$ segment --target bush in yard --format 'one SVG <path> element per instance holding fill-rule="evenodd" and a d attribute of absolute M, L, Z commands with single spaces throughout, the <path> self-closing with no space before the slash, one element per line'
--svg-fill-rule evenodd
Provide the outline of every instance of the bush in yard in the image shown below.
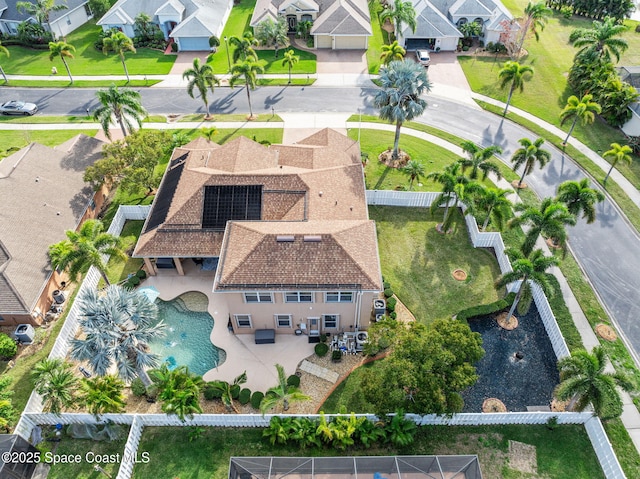
<path fill-rule="evenodd" d="M 326 355 L 329 350 L 329 346 L 325 343 L 317 343 L 315 347 L 315 353 L 320 357 L 322 357 Z"/>
<path fill-rule="evenodd" d="M 139 277 L 135 276 L 133 276 L 127 280 L 134 287 L 139 285 L 141 281 Z"/>
<path fill-rule="evenodd" d="M 388 298 L 392 297 L 394 293 L 392 289 L 390 288 L 386 288 L 384 291 L 384 295 L 387 299 Z"/>
<path fill-rule="evenodd" d="M 259 391 L 255 391 L 251 396 L 250 400 L 251 406 L 255 409 L 259 409 L 263 398 L 264 398 L 264 393 L 263 393 Z"/>
<path fill-rule="evenodd" d="M 390 318 L 394 320 L 398 319 L 397 318 L 397 313 L 396 311 L 392 311 L 389 315 Z"/>
<path fill-rule="evenodd" d="M 461 321 L 465 321 L 479 317 L 488 315 L 503 311 L 510 307 L 515 297 L 515 293 L 509 293 L 506 297 L 495 302 L 484 305 L 475 306 L 461 311 L 457 314 L 456 319 Z"/>
<path fill-rule="evenodd" d="M 237 384 L 233 384 L 235 385 L 232 385 L 230 391 L 231 391 L 231 395 L 233 399 L 238 399 L 241 389 L 240 385 Z"/>
<path fill-rule="evenodd" d="M 249 403 L 251 399 L 251 390 L 247 388 L 243 388 L 240 392 L 239 395 L 238 400 L 240 404 L 245 405 Z"/>
<path fill-rule="evenodd" d="M 216 381 L 212 382 L 208 382 L 204 384 L 203 392 L 205 399 L 210 400 L 220 399 L 222 396 L 222 392 L 214 385 L 218 382 Z"/>
<path fill-rule="evenodd" d="M 145 392 L 148 401 L 151 402 L 155 402 L 159 393 L 159 390 L 157 386 L 152 384 L 146 388 L 146 394 Z"/>
<path fill-rule="evenodd" d="M 142 269 L 141 269 L 136 272 L 136 277 L 140 279 L 141 280 L 146 278 L 147 276 L 146 271 Z"/>
<path fill-rule="evenodd" d="M 342 352 L 338 350 L 334 350 L 332 353 L 332 361 L 336 362 L 340 362 L 342 359 Z"/>
<path fill-rule="evenodd" d="M 146 392 L 146 388 L 140 378 L 136 378 L 131 382 L 130 387 L 131 391 L 134 396 L 139 397 L 143 396 Z"/>
<path fill-rule="evenodd" d="M 387 306 L 386 304 L 387 311 L 391 312 L 395 311 L 395 306 L 396 308 L 397 301 L 395 298 L 391 297 L 387 299 Z"/>
<path fill-rule="evenodd" d="M 287 379 L 287 384 L 288 386 L 299 387 L 300 383 L 300 377 L 294 374 L 295 375 L 290 375 Z"/>
<path fill-rule="evenodd" d="M 0 332 L 0 359 L 9 359 L 15 356 L 17 352 L 17 345 L 15 341 L 6 334 Z"/>

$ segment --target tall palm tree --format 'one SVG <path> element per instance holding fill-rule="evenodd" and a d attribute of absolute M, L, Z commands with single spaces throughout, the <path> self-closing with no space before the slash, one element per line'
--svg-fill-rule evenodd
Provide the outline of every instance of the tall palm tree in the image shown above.
<path fill-rule="evenodd" d="M 549 238 L 557 245 L 565 251 L 567 237 L 566 226 L 572 226 L 576 224 L 576 217 L 570 213 L 566 205 L 554 198 L 546 197 L 541 203 L 539 208 L 535 206 L 528 206 L 522 203 L 520 203 L 514 208 L 522 214 L 513 218 L 508 222 L 511 228 L 523 225 L 528 227 L 522 247 L 522 252 L 527 256 L 533 251 L 537 238 L 541 235 Z"/>
<path fill-rule="evenodd" d="M 515 61 L 507 61 L 504 66 L 499 72 L 500 88 L 504 88 L 509 84 L 509 92 L 508 97 L 504 111 L 502 116 L 506 116 L 513 94 L 515 90 L 523 91 L 524 87 L 524 82 L 530 79 L 534 72 L 533 68 L 528 65 L 522 65 Z"/>
<path fill-rule="evenodd" d="M 549 298 L 555 293 L 549 280 L 551 274 L 546 272 L 550 267 L 559 265 L 559 260 L 554 256 L 545 256 L 543 251 L 539 249 L 533 250 L 528 256 L 517 250 L 509 248 L 505 251 L 511 260 L 512 267 L 512 271 L 503 274 L 495 281 L 495 286 L 500 289 L 505 287 L 509 284 L 517 281 L 521 281 L 513 303 L 507 316 L 506 323 L 510 324 L 511 319 L 517 307 L 520 314 L 525 314 L 528 310 L 532 300 L 532 294 L 530 281 L 538 285 Z"/>
<path fill-rule="evenodd" d="M 111 51 L 118 55 L 122 63 L 127 79 L 127 84 L 130 80 L 128 70 L 125 61 L 125 53 L 129 51 L 136 54 L 136 50 L 131 39 L 122 32 L 118 31 L 111 34 L 111 36 L 103 39 L 103 52 L 106 56 Z"/>
<path fill-rule="evenodd" d="M 414 181 L 418 180 L 426 175 L 426 171 L 424 165 L 416 160 L 409 160 L 407 164 L 400 169 L 401 172 L 409 177 L 409 190 L 413 190 L 412 189 Z"/>
<path fill-rule="evenodd" d="M 249 119 L 253 119 L 254 117 L 252 109 L 250 90 L 255 90 L 257 83 L 257 75 L 264 72 L 264 68 L 261 63 L 260 63 L 250 58 L 244 60 L 236 63 L 232 66 L 231 71 L 232 76 L 229 81 L 230 86 L 233 88 L 239 81 L 244 81 L 246 90 L 250 113 Z"/>
<path fill-rule="evenodd" d="M 210 118 L 209 105 L 207 95 L 207 90 L 210 90 L 213 95 L 214 87 L 220 84 L 219 80 L 214 74 L 213 68 L 208 63 L 201 63 L 200 58 L 194 58 L 193 63 L 193 67 L 184 71 L 182 77 L 184 79 L 188 79 L 187 91 L 190 97 L 194 99 L 194 88 L 197 88 L 205 106 L 206 114 L 206 119 Z"/>
<path fill-rule="evenodd" d="M 278 58 L 278 51 L 281 45 L 285 47 L 289 45 L 288 30 L 288 26 L 284 16 L 279 16 L 275 22 L 272 18 L 268 18 L 259 23 L 255 28 L 255 36 L 259 43 L 264 46 L 274 46 L 275 58 Z"/>
<path fill-rule="evenodd" d="M 78 321 L 82 334 L 79 338 L 75 338 L 70 341 L 70 357 L 79 361 L 86 361 L 93 372 L 100 376 L 106 376 L 115 366 L 119 377 L 128 382 L 138 376 L 147 387 L 152 384 L 145 369 L 157 367 L 159 363 L 159 357 L 149 351 L 149 342 L 164 336 L 165 323 L 157 321 L 157 306 L 146 295 L 115 285 L 110 285 L 101 292 L 91 289 L 84 290 L 78 297 L 80 314 Z"/>
<path fill-rule="evenodd" d="M 513 170 L 515 171 L 522 166 L 524 166 L 523 172 L 518 182 L 517 189 L 521 188 L 525 176 L 531 173 L 536 165 L 537 163 L 540 169 L 545 166 L 551 159 L 551 155 L 548 151 L 541 148 L 541 147 L 544 142 L 544 138 L 539 138 L 533 142 L 527 138 L 523 138 L 517 141 L 521 144 L 521 147 L 512 154 L 511 162 L 513 163 Z"/>
<path fill-rule="evenodd" d="M 254 37 L 252 32 L 246 31 L 241 37 L 233 36 L 229 37 L 229 44 L 235 46 L 232 56 L 233 62 L 236 63 L 249 59 L 258 60 L 257 55 L 253 47 L 254 46 L 258 45 L 258 41 Z"/>
<path fill-rule="evenodd" d="M 406 54 L 406 50 L 400 45 L 396 39 L 394 42 L 389 45 L 382 45 L 382 52 L 380 58 L 384 65 L 388 65 L 391 61 L 402 61 Z"/>
<path fill-rule="evenodd" d="M 594 412 L 602 419 L 610 419 L 621 416 L 623 409 L 623 403 L 617 388 L 629 392 L 633 390 L 633 382 L 623 374 L 605 372 L 606 362 L 606 354 L 602 346 L 596 346 L 591 353 L 584 350 L 574 351 L 571 356 L 564 357 L 558 361 L 558 367 L 560 374 L 561 382 L 554 391 L 559 400 L 570 400 L 570 410 L 583 411 L 589 404 L 593 404 Z"/>
<path fill-rule="evenodd" d="M 68 8 L 65 4 L 56 2 L 56 0 L 35 0 L 31 1 L 20 1 L 16 2 L 16 8 L 21 13 L 28 13 L 29 15 L 33 15 L 41 26 L 47 25 L 49 31 L 53 34 L 50 23 L 50 14 L 51 12 L 64 10 Z"/>
<path fill-rule="evenodd" d="M 78 379 L 72 372 L 70 364 L 61 359 L 46 359 L 37 364 L 32 373 L 32 377 L 34 382 L 34 390 L 42 396 L 45 409 L 55 414 L 60 414 L 63 408 L 73 408 L 75 401 L 74 394 L 78 385 Z"/>
<path fill-rule="evenodd" d="M 611 149 L 603 153 L 603 158 L 611 160 L 611 166 L 604 179 L 603 183 L 606 187 L 606 183 L 613 169 L 618 162 L 624 162 L 630 164 L 632 163 L 632 158 L 631 153 L 634 151 L 627 145 L 621 145 L 617 143 L 611 143 Z"/>
<path fill-rule="evenodd" d="M 502 148 L 496 145 L 492 145 L 484 148 L 480 147 L 471 141 L 465 141 L 461 143 L 462 150 L 467 154 L 467 158 L 458 160 L 462 166 L 463 174 L 467 168 L 471 168 L 469 177 L 474 180 L 478 179 L 480 170 L 482 173 L 482 180 L 486 179 L 489 173 L 494 173 L 498 179 L 502 178 L 499 168 L 496 164 L 490 161 L 492 157 L 496 154 L 502 153 Z"/>
<path fill-rule="evenodd" d="M 275 365 L 278 376 L 278 384 L 275 386 L 268 389 L 260 405 L 260 409 L 263 414 L 267 411 L 274 409 L 278 406 L 282 407 L 283 411 L 288 411 L 290 403 L 309 400 L 310 397 L 302 393 L 299 388 L 287 384 L 287 378 L 284 369 L 279 363 Z"/>
<path fill-rule="evenodd" d="M 524 10 L 524 16 L 522 20 L 521 30 L 521 34 L 516 52 L 521 52 L 526 37 L 529 32 L 534 34 L 536 41 L 539 41 L 539 31 L 543 31 L 546 24 L 547 19 L 552 15 L 553 11 L 546 6 L 544 2 L 539 2 L 535 3 L 529 2 Z"/>
<path fill-rule="evenodd" d="M 628 49 L 628 42 L 618 37 L 628 30 L 628 27 L 621 23 L 617 23 L 615 19 L 607 16 L 603 21 L 594 20 L 591 28 L 578 28 L 572 31 L 569 38 L 569 42 L 580 49 L 576 55 L 591 51 L 595 52 L 601 57 L 610 62 L 614 56 L 618 62 L 622 53 Z"/>
<path fill-rule="evenodd" d="M 512 192 L 510 190 L 493 187 L 489 187 L 484 189 L 475 196 L 474 201 L 476 207 L 486 213 L 486 217 L 482 226 L 481 230 L 485 231 L 490 221 L 494 224 L 499 231 L 502 231 L 505 219 L 508 217 L 512 207 L 512 203 L 506 196 Z"/>
<path fill-rule="evenodd" d="M 298 63 L 300 58 L 296 55 L 294 50 L 289 50 L 284 53 L 284 56 L 282 62 L 282 66 L 288 66 L 288 72 L 289 76 L 288 83 L 291 83 L 291 77 L 292 67 Z"/>
<path fill-rule="evenodd" d="M 601 113 L 601 106 L 596 102 L 592 101 L 594 95 L 586 94 L 580 99 L 574 95 L 570 96 L 567 100 L 566 106 L 564 108 L 560 113 L 561 125 L 563 124 L 569 119 L 573 118 L 572 124 L 563 144 L 567 144 L 568 141 L 576 125 L 578 120 L 580 120 L 583 126 L 594 122 L 595 118 L 595 114 Z"/>
<path fill-rule="evenodd" d="M 74 58 L 73 52 L 75 52 L 75 48 L 74 46 L 63 41 L 57 42 L 49 42 L 49 47 L 50 51 L 49 58 L 52 62 L 54 58 L 59 56 L 61 59 L 67 71 L 71 83 L 73 83 L 73 79 L 68 65 L 66 59 L 67 58 Z"/>
<path fill-rule="evenodd" d="M 84 378 L 80 385 L 81 396 L 86 406 L 88 411 L 98 419 L 100 415 L 110 413 L 119 413 L 124 411 L 126 404 L 123 394 L 124 382 L 116 376 L 112 375 L 92 378 Z"/>
<path fill-rule="evenodd" d="M 109 255 L 119 258 L 126 259 L 127 257 L 122 248 L 122 242 L 120 238 L 105 232 L 103 223 L 99 220 L 89 219 L 83 223 L 78 231 L 66 230 L 67 239 L 50 246 L 49 253 L 51 264 L 54 269 L 67 270 L 71 279 L 76 280 L 79 274 L 86 273 L 92 265 L 99 271 L 106 284 L 110 284 L 107 275 L 107 265 L 102 255 Z"/>
<path fill-rule="evenodd" d="M 586 219 L 589 224 L 594 222 L 596 217 L 595 204 L 604 201 L 605 195 L 600 191 L 590 187 L 590 182 L 587 177 L 579 181 L 566 181 L 559 185 L 557 199 L 566 205 L 569 212 L 577 217 L 581 214 Z"/>
<path fill-rule="evenodd" d="M 141 96 L 139 92 L 125 88 L 119 90 L 117 86 L 113 85 L 106 90 L 99 90 L 96 94 L 101 105 L 94 111 L 94 119 L 99 121 L 107 138 L 111 138 L 109 128 L 113 117 L 120 126 L 124 136 L 132 132 L 133 126 L 132 119 L 140 126 L 147 113 L 141 103 Z"/>
<path fill-rule="evenodd" d="M 165 362 L 160 369 L 151 371 L 152 378 L 159 391 L 159 398 L 162 402 L 162 410 L 167 414 L 176 414 L 180 420 L 184 422 L 187 417 L 192 418 L 194 414 L 203 412 L 199 403 L 200 391 L 204 383 L 201 377 L 190 372 L 186 366 L 181 366 L 173 370 L 169 370 Z"/>
<path fill-rule="evenodd" d="M 416 26 L 417 28 L 416 13 L 413 4 L 410 0 L 394 0 L 393 6 L 387 6 L 379 15 L 380 22 L 383 23 L 388 19 L 393 22 L 395 29 L 395 35 L 402 34 L 404 24 L 408 25 L 415 34 Z"/>
<path fill-rule="evenodd" d="M 3 46 L 1 40 L 0 43 L 0 56 L 4 55 L 7 57 L 11 56 L 10 55 L 9 50 L 5 47 Z M 2 76 L 6 84 L 9 84 L 8 79 L 1 65 L 0 66 L 0 73 Z"/>
<path fill-rule="evenodd" d="M 381 70 L 379 78 L 381 88 L 376 94 L 373 101 L 375 107 L 380 109 L 379 115 L 382 119 L 396 124 L 393 152 L 392 157 L 395 161 L 398 157 L 400 131 L 402 124 L 406 121 L 410 121 L 422 114 L 427 106 L 427 102 L 420 96 L 431 91 L 431 86 L 424 68 L 420 65 L 412 61 L 402 60 L 404 61 L 392 61 L 385 69 Z"/>

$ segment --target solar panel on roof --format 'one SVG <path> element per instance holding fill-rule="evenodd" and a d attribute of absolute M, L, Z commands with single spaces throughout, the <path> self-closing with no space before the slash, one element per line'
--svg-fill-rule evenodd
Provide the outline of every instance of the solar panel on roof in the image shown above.
<path fill-rule="evenodd" d="M 227 221 L 232 220 L 261 220 L 262 185 L 228 185 L 226 186 L 205 186 L 203 211 L 202 218 L 202 229 L 224 230 Z"/>
<path fill-rule="evenodd" d="M 186 155 L 184 155 L 172 161 L 167 171 L 157 195 L 155 201 L 151 214 L 147 223 L 146 231 L 149 231 L 159 226 L 165 221 L 175 193 L 176 188 L 182 174 L 184 168 Z"/>

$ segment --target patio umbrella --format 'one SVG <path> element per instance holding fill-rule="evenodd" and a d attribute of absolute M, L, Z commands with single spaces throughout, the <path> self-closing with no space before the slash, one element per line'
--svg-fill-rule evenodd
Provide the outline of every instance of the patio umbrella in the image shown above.
<path fill-rule="evenodd" d="M 138 293 L 145 295 L 150 300 L 148 301 L 153 302 L 159 297 L 160 293 L 155 287 L 151 286 L 147 286 L 137 289 Z"/>

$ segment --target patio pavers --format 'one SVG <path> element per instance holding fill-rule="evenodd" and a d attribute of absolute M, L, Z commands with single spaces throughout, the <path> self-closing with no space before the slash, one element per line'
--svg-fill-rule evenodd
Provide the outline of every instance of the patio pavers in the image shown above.
<path fill-rule="evenodd" d="M 319 366 L 308 361 L 304 360 L 299 367 L 303 371 L 321 378 L 326 380 L 334 384 L 336 383 L 339 377 L 339 374 L 326 368 Z"/>

